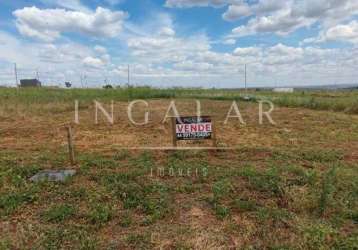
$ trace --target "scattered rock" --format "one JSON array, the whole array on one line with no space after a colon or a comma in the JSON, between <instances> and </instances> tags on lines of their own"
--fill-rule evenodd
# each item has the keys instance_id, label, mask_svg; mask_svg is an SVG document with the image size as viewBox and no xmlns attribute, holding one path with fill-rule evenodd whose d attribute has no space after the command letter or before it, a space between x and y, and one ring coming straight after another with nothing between
<instances>
[{"instance_id":1,"label":"scattered rock","mask_svg":"<svg viewBox=\"0 0 358 250\"><path fill-rule=\"evenodd\" d=\"M76 174L76 170L44 170L31 177L30 180L35 182L44 181L64 182L67 178L72 176Z\"/></svg>"}]
</instances>

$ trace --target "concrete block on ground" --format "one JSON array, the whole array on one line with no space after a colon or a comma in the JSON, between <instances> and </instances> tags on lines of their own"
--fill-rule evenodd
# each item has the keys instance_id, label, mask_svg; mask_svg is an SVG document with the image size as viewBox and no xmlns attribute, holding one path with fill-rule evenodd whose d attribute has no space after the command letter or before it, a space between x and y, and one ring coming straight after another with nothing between
<instances>
[{"instance_id":1,"label":"concrete block on ground","mask_svg":"<svg viewBox=\"0 0 358 250\"><path fill-rule=\"evenodd\" d=\"M35 182L42 181L46 181L63 182L69 177L70 177L76 174L76 170L43 170L45 171L41 171L32 177L31 176L30 180Z\"/></svg>"}]
</instances>

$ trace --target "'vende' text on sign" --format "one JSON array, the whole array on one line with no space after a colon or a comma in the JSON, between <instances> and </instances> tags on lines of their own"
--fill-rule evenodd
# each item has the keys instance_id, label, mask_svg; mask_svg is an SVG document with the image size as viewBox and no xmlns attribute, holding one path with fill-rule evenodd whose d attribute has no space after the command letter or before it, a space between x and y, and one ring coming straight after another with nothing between
<instances>
[{"instance_id":1,"label":"'vende' text on sign","mask_svg":"<svg viewBox=\"0 0 358 250\"><path fill-rule=\"evenodd\" d=\"M212 139L212 132L213 134L212 127L212 121L211 117L207 116L197 117L198 116L195 116L191 117L177 117L176 120L175 124L176 138L178 140L193 140Z\"/></svg>"}]
</instances>

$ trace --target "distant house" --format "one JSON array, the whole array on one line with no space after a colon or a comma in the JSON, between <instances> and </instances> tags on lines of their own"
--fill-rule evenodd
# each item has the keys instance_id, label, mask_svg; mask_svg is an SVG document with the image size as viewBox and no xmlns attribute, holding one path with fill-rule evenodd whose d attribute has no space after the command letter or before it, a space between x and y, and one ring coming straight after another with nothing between
<instances>
[{"instance_id":1,"label":"distant house","mask_svg":"<svg viewBox=\"0 0 358 250\"><path fill-rule=\"evenodd\" d=\"M41 82L39 80L35 79L23 79L21 80L20 81L20 87L41 87Z\"/></svg>"},{"instance_id":2,"label":"distant house","mask_svg":"<svg viewBox=\"0 0 358 250\"><path fill-rule=\"evenodd\" d=\"M292 93L294 92L294 88L275 88L274 87L273 92L284 93Z\"/></svg>"}]
</instances>

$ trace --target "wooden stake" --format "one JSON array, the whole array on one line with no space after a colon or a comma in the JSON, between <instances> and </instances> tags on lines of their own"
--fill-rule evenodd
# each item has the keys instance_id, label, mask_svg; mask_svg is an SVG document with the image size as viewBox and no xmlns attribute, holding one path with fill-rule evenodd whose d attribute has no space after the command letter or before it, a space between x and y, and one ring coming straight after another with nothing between
<instances>
[{"instance_id":1,"label":"wooden stake","mask_svg":"<svg viewBox=\"0 0 358 250\"><path fill-rule=\"evenodd\" d=\"M212 139L213 147L216 147L217 146L216 133L216 126L215 121L213 117L211 117L212 121L211 119L212 125Z\"/></svg>"},{"instance_id":2,"label":"wooden stake","mask_svg":"<svg viewBox=\"0 0 358 250\"><path fill-rule=\"evenodd\" d=\"M68 147L69 153L69 157L71 165L72 166L76 165L75 164L74 150L72 134L72 129L70 125L66 127L67 131Z\"/></svg>"},{"instance_id":3,"label":"wooden stake","mask_svg":"<svg viewBox=\"0 0 358 250\"><path fill-rule=\"evenodd\" d=\"M176 132L176 119L175 117L171 117L172 129L172 139L173 147L177 147L177 143Z\"/></svg>"}]
</instances>

